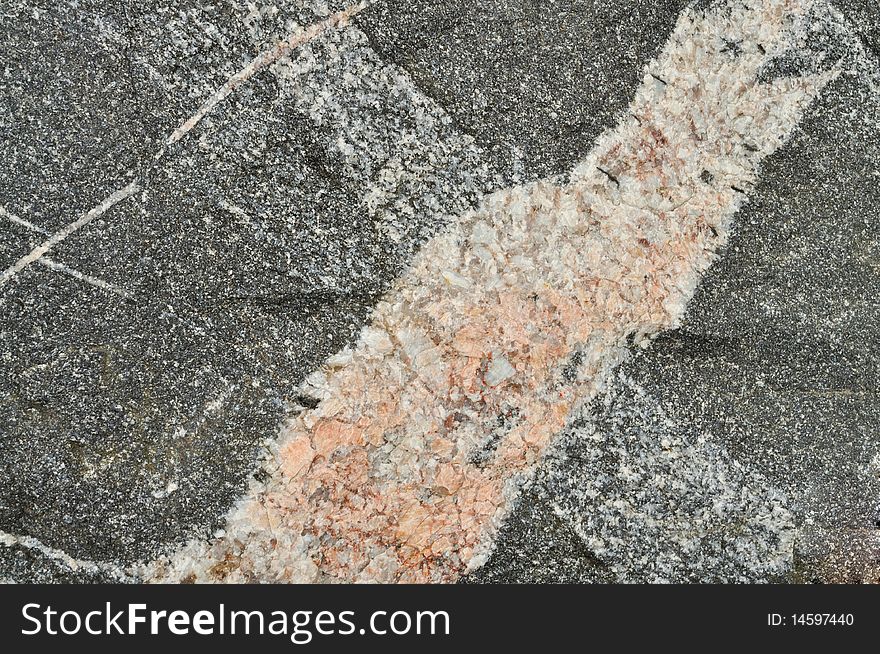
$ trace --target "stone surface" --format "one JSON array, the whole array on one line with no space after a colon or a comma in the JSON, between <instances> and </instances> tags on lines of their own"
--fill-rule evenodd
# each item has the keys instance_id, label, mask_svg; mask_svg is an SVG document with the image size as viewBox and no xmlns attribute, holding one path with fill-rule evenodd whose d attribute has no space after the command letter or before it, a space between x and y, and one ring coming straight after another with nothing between
<instances>
[{"instance_id":1,"label":"stone surface","mask_svg":"<svg viewBox=\"0 0 880 654\"><path fill-rule=\"evenodd\" d=\"M0 519L3 531L38 535L75 556L131 562L198 529L212 529L256 468L262 443L273 435L300 379L357 333L371 307L406 263L418 242L438 227L444 213L465 207L487 177L471 140L458 134L434 105L373 53L357 33L335 35L251 81L219 107L194 134L156 163L153 156L169 133L258 49L252 38L269 39L280 20L186 3L183 7L156 6L107 15L97 7L39 10L20 5L6 19L20 63L5 77L12 124L27 121L65 141L47 144L34 132L20 129L5 140L10 186L3 208L49 232L74 219L135 171L143 175L142 191L81 230L51 253L62 262L124 290L128 299L40 266L30 267L3 289L0 430L3 446ZM46 236L3 221L4 266L24 254ZM45 24L59 24L77 56L61 68L41 42ZM57 191L47 190L42 176L57 176ZM68 69L87 83L63 82ZM290 10L314 22L316 14ZM105 153L105 140L121 151Z\"/></svg>"},{"instance_id":2,"label":"stone surface","mask_svg":"<svg viewBox=\"0 0 880 654\"><path fill-rule=\"evenodd\" d=\"M354 342L374 307L425 241L489 190L568 172L622 116L649 61L658 54L688 1L379 0L356 16L351 27L329 31L243 83L179 143L166 148L166 138L212 94L270 44L349 5L345 1L206 2L192 0L41 2L0 0L0 271L135 178L141 187L0 288L0 531L40 541L0 542L0 579L81 582L120 578L119 568L172 550L195 535L213 533L252 478L266 477L259 463L283 416L315 403L297 388L327 357ZM880 16L874 0L834 0L843 20L807 39L767 77L826 71L843 57L845 72L828 88L787 145L764 163L754 195L736 217L732 241L699 289L682 326L635 354L603 396L570 421L558 445L502 529L492 558L467 581L877 581L880 464L877 329L880 95L878 91ZM666 479L647 493L640 479Z\"/></svg>"},{"instance_id":3,"label":"stone surface","mask_svg":"<svg viewBox=\"0 0 880 654\"><path fill-rule=\"evenodd\" d=\"M447 1L421 0L380 0L358 20L379 54L408 72L416 84L447 110L458 128L474 137L509 182L564 173L588 153L599 133L612 125L629 103L645 63L659 53L687 0L606 2L602 0L534 2L530 0Z\"/></svg>"},{"instance_id":4,"label":"stone surface","mask_svg":"<svg viewBox=\"0 0 880 654\"><path fill-rule=\"evenodd\" d=\"M651 465L651 448L666 435L686 442L701 437L775 489L792 518L791 566L782 575L726 574L722 561L705 569L693 561L667 578L685 580L783 579L793 581L878 582L880 486L877 317L880 186L880 101L869 72L858 68L838 79L809 111L790 142L766 161L756 191L735 219L732 240L700 286L680 329L661 336L650 348L622 366L621 373L639 385L665 414L642 417L644 433L659 432L649 443L623 449L643 467ZM607 439L618 438L619 427L608 425L608 408L598 405L582 419L589 429L574 425L569 441L531 493L556 503L558 513L536 521L528 501L511 517L494 557L475 578L506 581L603 579L654 580L665 559L681 554L678 534L648 533L658 525L673 526L663 504L730 502L720 490L672 484L660 500L631 509L609 508L612 498L631 499L634 494L621 477L593 497L579 497L597 476L594 462L584 466L584 443L594 432ZM511 563L516 559L543 560L550 545L522 534L547 529L555 534L547 541L579 537L587 542L599 539L622 516L635 521L637 537L624 537L625 548L605 547L600 563L583 572L576 568L535 576ZM693 525L684 540L700 553L725 541ZM626 417L634 404L625 393L609 390L613 416ZM654 553L640 562L633 558L645 537Z\"/></svg>"},{"instance_id":5,"label":"stone surface","mask_svg":"<svg viewBox=\"0 0 880 654\"><path fill-rule=\"evenodd\" d=\"M557 582L680 583L726 583L782 580L790 565L796 523L787 508L787 497L765 479L742 465L703 431L630 377L632 366L624 366L607 390L570 425L518 509L507 522L496 552L486 565L471 576L471 581L509 582L515 580Z\"/></svg>"}]
</instances>

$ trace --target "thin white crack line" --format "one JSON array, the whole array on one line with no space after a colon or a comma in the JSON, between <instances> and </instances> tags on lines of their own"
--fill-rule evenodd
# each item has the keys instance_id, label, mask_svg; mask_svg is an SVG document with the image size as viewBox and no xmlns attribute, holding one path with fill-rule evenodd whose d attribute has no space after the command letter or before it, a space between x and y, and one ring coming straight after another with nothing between
<instances>
[{"instance_id":1,"label":"thin white crack line","mask_svg":"<svg viewBox=\"0 0 880 654\"><path fill-rule=\"evenodd\" d=\"M325 32L333 28L346 25L349 19L369 6L373 0L364 0L332 15L324 20L305 29L292 34L271 48L264 51L233 76L203 103L198 110L169 136L165 147L161 148L155 156L155 160L161 159L166 151L166 147L178 142L221 102L239 86L247 81L257 72L270 65L296 48L316 38ZM0 288L28 266L39 260L50 250L80 229L121 201L128 198L139 190L138 179L136 178L125 187L113 193L91 210L53 235L0 274ZM20 224L31 224L25 221Z\"/></svg>"},{"instance_id":2,"label":"thin white crack line","mask_svg":"<svg viewBox=\"0 0 880 654\"><path fill-rule=\"evenodd\" d=\"M39 258L39 263L52 270L61 272L69 275L85 283L110 292L126 299L132 299L132 294L104 280L81 272L67 265L45 257ZM31 231L46 235L51 233L31 222L21 218L9 212L4 207L0 206L0 215L12 222L22 226Z\"/></svg>"},{"instance_id":3,"label":"thin white crack line","mask_svg":"<svg viewBox=\"0 0 880 654\"><path fill-rule=\"evenodd\" d=\"M38 551L50 559L63 563L74 571L84 570L94 572L109 572L123 579L131 579L132 575L116 564L77 559L71 556L62 550L48 546L38 539L31 536L22 536L8 533L0 529L0 545L8 547L18 546Z\"/></svg>"},{"instance_id":4,"label":"thin white crack line","mask_svg":"<svg viewBox=\"0 0 880 654\"><path fill-rule=\"evenodd\" d=\"M11 222L26 228L28 230L46 235L51 235L48 231L31 222L11 213L4 207L0 205L0 216L4 217Z\"/></svg>"},{"instance_id":5,"label":"thin white crack line","mask_svg":"<svg viewBox=\"0 0 880 654\"><path fill-rule=\"evenodd\" d=\"M0 275L0 288L27 267L40 259L48 252L62 242L71 235L103 214L119 202L138 192L139 187L136 181L132 181L125 187L112 194L98 205L84 214L80 218L64 227L15 263Z\"/></svg>"},{"instance_id":6,"label":"thin white crack line","mask_svg":"<svg viewBox=\"0 0 880 654\"><path fill-rule=\"evenodd\" d=\"M62 272L84 283L109 292L126 299L133 300L133 295L127 291L104 280L81 272L64 264L45 257L38 260L40 264L52 270Z\"/></svg>"},{"instance_id":7,"label":"thin white crack line","mask_svg":"<svg viewBox=\"0 0 880 654\"><path fill-rule=\"evenodd\" d=\"M364 1L353 5L332 15L324 20L309 27L302 31L291 34L273 47L261 53L243 68L228 79L226 83L207 99L194 114L172 133L167 140L166 145L172 145L181 139L221 102L239 86L247 81L255 74L289 53L294 49L316 38L328 30L347 24L348 20L368 7L372 3Z\"/></svg>"}]
</instances>

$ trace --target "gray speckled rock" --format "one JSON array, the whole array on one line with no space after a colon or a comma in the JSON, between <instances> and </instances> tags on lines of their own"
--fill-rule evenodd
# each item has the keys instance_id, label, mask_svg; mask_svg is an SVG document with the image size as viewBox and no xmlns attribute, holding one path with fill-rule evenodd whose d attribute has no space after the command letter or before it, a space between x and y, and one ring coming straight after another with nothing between
<instances>
[{"instance_id":1,"label":"gray speckled rock","mask_svg":"<svg viewBox=\"0 0 880 654\"><path fill-rule=\"evenodd\" d=\"M880 10L874 0L834 0L834 3L847 18L868 51L876 57L880 55Z\"/></svg>"},{"instance_id":2,"label":"gray speckled rock","mask_svg":"<svg viewBox=\"0 0 880 654\"><path fill-rule=\"evenodd\" d=\"M218 86L257 52L250 32L262 38L290 25L272 14L264 20L241 11L187 3L177 10L160 5L102 12L96 7L38 10L22 5L8 19L17 63L5 86L14 122L34 125L4 138L9 186L2 205L19 223L4 220L0 241L6 266L136 174L142 188L54 249L52 259L112 286L116 293L65 273L34 264L5 287L0 302L1 390L0 530L34 536L77 557L124 562L136 560L201 528L212 528L256 469L260 445L275 434L284 411L299 400L290 394L301 378L358 332L371 307L408 260L419 241L491 184L470 138L459 135L433 103L375 55L357 30L331 34L251 80L157 162L158 144ZM46 25L61 25L71 58L42 45ZM54 143L39 139L40 128L54 135ZM22 228L25 219L42 231Z\"/></svg>"},{"instance_id":3,"label":"gray speckled rock","mask_svg":"<svg viewBox=\"0 0 880 654\"><path fill-rule=\"evenodd\" d=\"M47 549L0 545L0 579L84 582L115 578L112 566L151 557L197 533L213 530L258 466L261 448L287 410L312 402L292 389L327 356L349 343L422 241L484 192L527 179L564 173L624 111L646 62L658 52L687 1L380 0L355 18L353 27L327 33L244 83L181 141L156 158L171 131L270 43L349 4L343 1L209 2L186 0L43 2L0 0L0 270L135 178L140 188L0 289L0 531L38 538ZM880 97L864 69L851 68L825 94L788 146L767 162L754 198L738 217L736 237L698 294L684 325L626 363L616 384L572 425L503 529L493 558L468 581L876 580L878 495L877 315ZM877 57L880 20L872 0L835 0L865 52ZM819 34L784 66L826 68L835 35ZM834 56L851 56L853 41L839 41ZM108 562L109 566L79 565L69 557ZM645 478L665 480L646 489Z\"/></svg>"},{"instance_id":4,"label":"gray speckled rock","mask_svg":"<svg viewBox=\"0 0 880 654\"><path fill-rule=\"evenodd\" d=\"M527 0L447 0L381 0L358 20L379 54L408 71L416 84L445 108L462 131L473 135L509 181L564 173L589 151L600 131L613 125L630 100L644 65L658 53L688 0L653 2L626 0L617 2L561 0L534 2Z\"/></svg>"},{"instance_id":5,"label":"gray speckled rock","mask_svg":"<svg viewBox=\"0 0 880 654\"><path fill-rule=\"evenodd\" d=\"M880 225L880 98L871 70L877 59L856 57L853 67L823 92L787 145L765 162L760 181L749 202L736 217L733 238L700 286L681 328L664 336L622 366L620 374L647 394L639 421L622 431L619 422L638 407L627 384L615 386L607 395L612 411L600 402L578 423L509 521L494 556L473 579L501 581L659 580L658 569L675 581L760 580L880 582L880 404L877 393L880 368L878 232ZM644 499L642 485L596 465L612 457L614 466L627 466L643 477L656 470L658 444L667 439L679 453L674 465L658 476L670 481L661 494ZM537 572L516 562L554 557L552 542L562 540L585 546L597 561L585 571L576 565ZM750 495L762 489L791 518L762 535L746 526L757 515ZM773 566L768 544L786 533L793 539L786 564ZM748 547L717 552L730 531L744 530ZM677 476L703 466L710 472L706 484L675 483ZM725 507L718 520L702 526L698 517L716 501ZM536 517L529 496L553 503L554 514ZM745 470L732 477L717 467L723 460ZM692 449L681 451L682 443L703 447L698 465ZM671 511L684 513L687 530L680 530ZM526 535L544 530L553 534L543 539ZM618 454L604 452L610 440Z\"/></svg>"},{"instance_id":6,"label":"gray speckled rock","mask_svg":"<svg viewBox=\"0 0 880 654\"><path fill-rule=\"evenodd\" d=\"M168 134L204 100L264 47L300 24L310 24L346 3L280 3L262 6L157 0L149 3L76 3L43 8L26 1L7 3L2 16L6 70L3 76L3 209L20 222L3 221L0 249L8 264L137 176L143 189L62 243L51 256L73 273L34 265L5 288L1 306L2 359L0 530L34 536L77 557L128 563L203 528L213 529L254 467L262 441L272 435L284 409L298 402L289 392L311 369L355 334L375 302L424 237L440 226L444 213L461 210L479 192L493 188L492 168L506 177L562 172L626 103L642 65L664 41L682 3L659 9L626 2L628 39L620 40L619 14L567 2L539 9L521 2L484 8L491 13L462 23L457 3L435 4L430 23L411 22L413 8L380 4L358 19L370 43L354 28L322 38L249 81L157 162L154 157ZM429 80L414 63L412 46L433 31L452 33L460 24L466 31L422 55L440 66ZM467 133L473 131L491 152L520 150L518 168L494 155L488 169ZM492 101L475 113L465 111L479 85ZM511 53L500 62L484 55L501 39ZM585 72L595 80L591 88L570 84ZM516 111L493 123L503 100ZM543 80L539 90L519 83L520 77ZM561 25L572 30L559 42L552 38ZM548 112L547 93L558 99L558 110ZM81 276L109 285L99 289Z\"/></svg>"},{"instance_id":7,"label":"gray speckled rock","mask_svg":"<svg viewBox=\"0 0 880 654\"><path fill-rule=\"evenodd\" d=\"M472 576L472 580L489 581L535 580L643 583L765 581L779 579L786 570L792 554L794 520L786 507L786 496L761 476L745 468L707 434L675 413L675 407L665 404L629 377L629 365L616 375L609 389L576 418L555 447L516 513L508 522L492 560ZM555 539L576 550L577 555L557 556ZM524 528L537 535L545 524L550 536L522 538L519 532ZM535 575L516 560L539 561Z\"/></svg>"},{"instance_id":8,"label":"gray speckled rock","mask_svg":"<svg viewBox=\"0 0 880 654\"><path fill-rule=\"evenodd\" d=\"M880 367L878 232L880 225L880 144L880 100L856 79L840 78L813 108L789 145L766 163L763 182L738 219L738 229L722 261L712 270L691 306L685 327L657 342L655 353L640 365L641 374L662 401L676 406L690 423L713 434L739 461L764 474L788 494L801 531L797 553L800 568L817 570L826 558L840 559L821 572L838 581L878 581L880 483L875 459L880 455L880 402L877 395Z\"/></svg>"}]
</instances>

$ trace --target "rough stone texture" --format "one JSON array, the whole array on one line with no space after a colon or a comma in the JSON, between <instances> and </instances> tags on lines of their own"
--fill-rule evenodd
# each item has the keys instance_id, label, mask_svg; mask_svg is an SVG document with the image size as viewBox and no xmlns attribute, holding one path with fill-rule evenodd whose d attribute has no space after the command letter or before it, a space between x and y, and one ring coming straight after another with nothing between
<instances>
[{"instance_id":1,"label":"rough stone texture","mask_svg":"<svg viewBox=\"0 0 880 654\"><path fill-rule=\"evenodd\" d=\"M565 172L587 154L599 132L613 124L629 102L645 63L658 53L688 0L666 0L662 2L586 0L489 0L478 2L467 0L381 0L358 20L379 54L408 71L419 88L436 99L453 116L456 126L476 139L509 182Z\"/></svg>"},{"instance_id":2,"label":"rough stone texture","mask_svg":"<svg viewBox=\"0 0 880 654\"><path fill-rule=\"evenodd\" d=\"M212 529L254 469L263 439L273 434L295 384L356 333L376 300L446 210L464 207L475 190L494 186L459 123L424 128L441 114L413 96L422 90L448 108L466 104L474 88L457 85L453 74L428 86L408 67L387 68L367 46L331 35L312 50L251 79L158 163L152 159L172 130L267 44L347 3L260 2L256 11L242 3L197 1L40 3L4 0L0 13L5 69L0 79L4 210L48 232L61 228L139 174L144 190L64 242L51 257L132 294L131 301L36 264L3 290L0 431L3 449L0 530L36 536L76 557L129 562L204 528ZM525 75L539 76L569 106L600 107L577 132L583 151L627 101L642 65L661 46L681 4L663 11L628 3L632 24L633 39L617 39L616 16L568 2L538 9L528 3L508 5L497 37L509 40L514 54L498 69L477 34L446 43L443 62L452 71L470 70L497 101ZM566 82L578 71L567 58L530 55L523 34L549 34L543 26L559 10L578 17L567 24L603 43L601 54L615 59L619 73L602 92ZM545 162L568 163L577 151L553 155L553 143L569 121L564 111L549 119L544 95L518 93L516 122L505 122L506 135L484 137L481 146L507 149L511 134L543 144L542 173L563 171ZM394 188L396 207L380 205L366 221L361 204L384 169L420 166L428 155L446 157L408 187ZM46 235L3 220L0 238L4 267L45 239ZM404 22L383 27L383 36L404 44L423 38L428 26ZM387 98L385 77L412 73L417 88ZM367 30L392 9L404 19L401 7L376 6L360 22ZM336 140L345 133L363 135L347 159ZM419 133L420 148L394 144L405 129ZM577 56L598 76L597 48ZM314 110L316 93L340 102L325 110ZM461 9L446 2L449 21ZM394 213L416 201L412 215ZM541 53L556 46L545 38Z\"/></svg>"},{"instance_id":3,"label":"rough stone texture","mask_svg":"<svg viewBox=\"0 0 880 654\"><path fill-rule=\"evenodd\" d=\"M875 0L835 0L835 4L848 19L866 48L870 52L876 57L880 55L880 10Z\"/></svg>"},{"instance_id":4,"label":"rough stone texture","mask_svg":"<svg viewBox=\"0 0 880 654\"><path fill-rule=\"evenodd\" d=\"M287 420L265 464L271 478L252 485L226 521L223 535L189 544L155 567L158 579L308 581L320 580L453 581L465 570L480 565L518 487L574 409L588 400L614 364L628 334L640 340L676 325L703 272L709 266L764 157L778 148L831 77L826 71L752 84L777 55L798 47L805 29L811 33L815 18L800 7L788 14L761 0L723 12L685 13L661 55L652 61L625 116L600 139L563 187L547 181L505 189L485 198L477 210L455 217L447 228L424 245L411 267L378 306L356 345L331 358L300 391L321 401ZM744 503L734 514L761 522L770 511L761 498L742 494ZM754 547L772 569L779 569L772 537ZM721 479L713 489L726 504L728 489ZM680 472L683 479L691 479L700 464ZM731 54L728 42L742 42L739 55ZM682 574L672 567L666 577Z\"/></svg>"},{"instance_id":5,"label":"rough stone texture","mask_svg":"<svg viewBox=\"0 0 880 654\"><path fill-rule=\"evenodd\" d=\"M787 498L764 478L746 469L705 432L678 415L630 378L628 366L616 375L610 388L573 421L544 466L520 508L508 521L494 558L470 579L484 581L623 582L627 583L750 582L781 579L791 559L795 522L786 507ZM538 564L532 568L521 565L522 559ZM536 516L536 505L544 510Z\"/></svg>"},{"instance_id":6,"label":"rough stone texture","mask_svg":"<svg viewBox=\"0 0 880 654\"><path fill-rule=\"evenodd\" d=\"M855 72L840 77L811 109L788 145L766 160L757 189L736 218L732 240L700 286L681 328L659 338L647 352L639 353L620 369L676 420L672 429L657 417L645 419L643 430L670 433L684 442L700 435L784 495L796 528L791 564L784 574L764 578L797 581L880 582L877 563L880 552L880 402L877 395L880 356L878 326L880 191L880 100L868 79ZM497 581L560 581L603 580L613 570L615 579L652 579L655 565L676 554L682 546L668 533L651 533L644 527L657 520L665 529L672 525L663 503L710 502L724 495L707 486L702 497L690 485L671 485L660 502L641 506L625 548L589 548L600 563L583 571L577 567L535 573L514 561L554 558L554 542L596 541L609 529L608 497L634 497L621 476L596 495L571 504L595 480L595 464L585 465L583 438L571 439L530 493L563 508L537 521L527 498L509 522L492 560L473 578ZM673 579L732 579L720 563L702 571L696 556ZM599 405L584 419L605 438L617 437ZM699 551L723 541L694 530L688 541ZM637 460L649 456L651 440L623 450ZM647 537L654 554L641 561L634 558ZM610 401L630 410L633 404L610 391ZM547 541L524 534L551 531ZM753 570L750 580L763 578Z\"/></svg>"},{"instance_id":7,"label":"rough stone texture","mask_svg":"<svg viewBox=\"0 0 880 654\"><path fill-rule=\"evenodd\" d=\"M290 392L323 359L353 339L379 296L448 213L468 206L480 192L514 181L563 173L626 108L645 62L659 51L685 2L386 0L358 15L354 28L327 37L246 83L158 164L154 157L171 131L267 44L346 5L342 1L256 3L186 0L43 2L0 0L0 208L50 233L139 176L144 189L59 246L52 260L112 284L131 299L36 264L0 290L0 531L33 536L76 557L127 563L169 547L196 532L212 530L254 470L264 441L287 409L308 400ZM757 193L740 216L734 241L699 293L684 326L626 364L622 372L675 419L660 430L690 449L680 463L665 464L666 450L648 447L639 469L683 478L701 461L728 471L757 498L784 495L797 531L794 563L783 579L877 580L878 473L877 322L880 114L876 83L856 72L841 78L813 111L791 144L766 164ZM680 543L651 523L656 497L638 504L634 547L591 545L590 530L621 534L613 516L579 492L586 474L608 463L585 456L577 433L598 430L631 457L660 421L650 410L629 427L598 409L574 423L564 443L573 458L555 455L511 516L490 562L471 581L605 581L661 578L637 557L655 547L669 562L664 572L686 580L777 579L775 572L716 555L712 533L731 533L715 519L705 528L678 516L703 564L674 563ZM16 545L0 548L0 578L42 581L92 581L103 577ZM880 13L874 0L835 0L867 53L880 53ZM0 270L47 236L0 217ZM714 492L707 484L692 506L710 506ZM624 495L632 487L610 482L604 496ZM611 389L608 406L626 408L625 395ZM746 522L742 532L754 540L763 528Z\"/></svg>"},{"instance_id":8,"label":"rough stone texture","mask_svg":"<svg viewBox=\"0 0 880 654\"><path fill-rule=\"evenodd\" d=\"M215 88L254 54L243 12L215 11L194 3L183 16L159 6L129 19L139 40L130 67L140 72L130 87L116 89L115 104L95 101L109 81L125 74L124 55L103 14L65 8L6 15L9 33L24 35L11 47L20 62L6 78L12 124L28 121L57 135L58 143L46 143L25 129L4 138L11 188L3 200L5 210L50 231L68 223L138 169L144 189L62 243L51 256L129 292L129 300L38 265L27 269L4 289L0 303L2 350L0 433L3 443L0 530L41 536L49 544L86 558L132 561L199 528L212 528L254 471L260 444L274 433L296 383L356 334L373 304L405 264L418 242L440 224L445 211L459 211L477 191L484 169L468 138L459 136L429 101L392 75L357 36L332 35L312 57L327 63L310 67L300 59L258 76L220 106L192 136L155 163L159 143ZM46 237L4 220L2 238L5 267ZM46 22L63 24L75 55L62 67L37 38ZM396 196L365 210L365 197L384 183L370 179L392 170ZM347 74L360 82L327 96L320 111L307 92L324 92ZM65 86L67 97L47 84L59 84L68 70L89 79ZM344 106L348 123L332 123L335 99ZM346 132L357 150L340 152L339 131ZM45 174L58 179L56 191L46 190ZM114 107L129 102L136 119ZM52 101L75 111L69 120ZM105 154L107 141L121 152ZM345 61L332 52L347 47ZM216 43L206 46L206 28ZM228 41L246 44L234 52Z\"/></svg>"},{"instance_id":9,"label":"rough stone texture","mask_svg":"<svg viewBox=\"0 0 880 654\"><path fill-rule=\"evenodd\" d=\"M841 581L880 581L878 517L880 489L876 458L880 453L880 401L876 392L880 383L880 331L878 327L880 278L878 228L880 224L880 100L854 79L841 79L815 106L788 147L767 163L762 177L766 180L740 214L737 232L723 260L712 271L692 304L687 326L660 341L655 356L641 364L642 375L664 403L674 404L690 423L713 434L739 461L764 474L788 494L802 532L798 553L802 566L812 567L827 556L841 559L834 564Z\"/></svg>"}]
</instances>

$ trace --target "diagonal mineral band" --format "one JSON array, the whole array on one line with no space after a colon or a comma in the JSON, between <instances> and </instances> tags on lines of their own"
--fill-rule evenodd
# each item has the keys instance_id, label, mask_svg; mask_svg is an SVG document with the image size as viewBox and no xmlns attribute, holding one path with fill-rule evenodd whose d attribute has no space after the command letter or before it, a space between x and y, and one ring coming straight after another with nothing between
<instances>
[{"instance_id":1,"label":"diagonal mineral band","mask_svg":"<svg viewBox=\"0 0 880 654\"><path fill-rule=\"evenodd\" d=\"M355 346L333 357L303 384L302 393L320 402L287 421L266 468L272 477L256 484L228 517L225 532L209 543L195 541L167 559L149 564L146 576L159 580L234 581L451 581L483 561L518 489L573 409L592 397L624 353L627 338L646 343L652 335L676 325L700 278L726 239L731 218L756 178L761 160L781 145L809 103L836 73L759 82L761 70L796 42L799 18L814 3L789 0L741 0L724 9L686 9L662 54L649 67L629 111L564 181L544 181L495 193L424 246L411 267L379 305Z\"/></svg>"}]
</instances>

